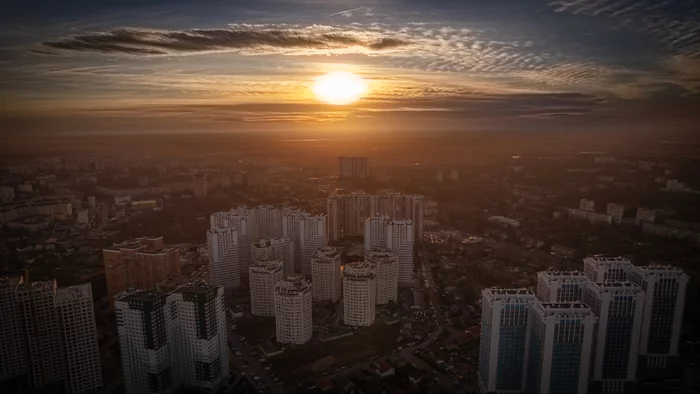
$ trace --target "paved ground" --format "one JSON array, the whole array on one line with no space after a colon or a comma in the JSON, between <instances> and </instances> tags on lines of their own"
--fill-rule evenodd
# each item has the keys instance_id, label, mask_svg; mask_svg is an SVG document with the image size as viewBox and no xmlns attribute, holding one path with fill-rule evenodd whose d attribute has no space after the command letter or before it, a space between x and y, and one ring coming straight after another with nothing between
<instances>
[{"instance_id":1,"label":"paved ground","mask_svg":"<svg viewBox=\"0 0 700 394\"><path fill-rule=\"evenodd\" d=\"M258 360L259 356L255 355L250 348L245 345L234 331L230 329L230 323L227 331L228 335L228 340L233 346L234 350L230 351L230 357L233 362L240 371L245 374L246 379L248 379L252 386L267 392L283 394L282 386L278 386L270 377L268 373ZM258 385L253 379L253 375L258 375L260 384ZM236 356L234 351L239 351L242 356Z\"/></svg>"}]
</instances>

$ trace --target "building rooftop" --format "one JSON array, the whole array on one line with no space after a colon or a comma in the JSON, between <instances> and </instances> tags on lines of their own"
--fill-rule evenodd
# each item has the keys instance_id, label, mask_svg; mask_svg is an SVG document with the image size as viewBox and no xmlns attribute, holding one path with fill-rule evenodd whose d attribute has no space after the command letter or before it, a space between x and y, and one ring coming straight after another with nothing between
<instances>
[{"instance_id":1,"label":"building rooftop","mask_svg":"<svg viewBox=\"0 0 700 394\"><path fill-rule=\"evenodd\" d=\"M128 302L133 301L148 302L152 302L159 299L166 297L166 294L160 292L144 290L138 290L130 289L116 295L115 298L118 301Z\"/></svg>"},{"instance_id":2,"label":"building rooftop","mask_svg":"<svg viewBox=\"0 0 700 394\"><path fill-rule=\"evenodd\" d=\"M267 256L262 256L255 260L249 267L249 271L253 272L262 273L270 273L283 270L283 264L282 260L277 259Z\"/></svg>"},{"instance_id":3,"label":"building rooftop","mask_svg":"<svg viewBox=\"0 0 700 394\"><path fill-rule=\"evenodd\" d=\"M597 255L595 256L591 256L584 258L584 263L593 263L593 264L597 263L601 264L611 263L615 263L632 264L630 260L626 258L618 256Z\"/></svg>"},{"instance_id":4,"label":"building rooftop","mask_svg":"<svg viewBox=\"0 0 700 394\"><path fill-rule=\"evenodd\" d=\"M376 276L375 272L372 265L366 262L353 262L345 265L343 272L343 277L351 279L370 279Z\"/></svg>"},{"instance_id":5,"label":"building rooftop","mask_svg":"<svg viewBox=\"0 0 700 394\"><path fill-rule=\"evenodd\" d=\"M275 293L283 295L293 295L307 292L311 290L311 283L301 274L294 275L288 276L279 281L275 285Z\"/></svg>"},{"instance_id":6,"label":"building rooftop","mask_svg":"<svg viewBox=\"0 0 700 394\"><path fill-rule=\"evenodd\" d=\"M334 260L340 257L340 254L335 247L328 246L324 246L316 251L312 257L312 258L320 260Z\"/></svg>"},{"instance_id":7,"label":"building rooftop","mask_svg":"<svg viewBox=\"0 0 700 394\"><path fill-rule=\"evenodd\" d=\"M569 277L574 278L587 278L585 274L579 271L574 270L570 271L563 271L552 270L548 271L542 271L538 273L544 277L555 278L565 278Z\"/></svg>"},{"instance_id":8,"label":"building rooftop","mask_svg":"<svg viewBox=\"0 0 700 394\"><path fill-rule=\"evenodd\" d=\"M388 248L380 247L374 247L365 254L365 259L372 263L384 263L396 258L397 258L396 254Z\"/></svg>"}]
</instances>

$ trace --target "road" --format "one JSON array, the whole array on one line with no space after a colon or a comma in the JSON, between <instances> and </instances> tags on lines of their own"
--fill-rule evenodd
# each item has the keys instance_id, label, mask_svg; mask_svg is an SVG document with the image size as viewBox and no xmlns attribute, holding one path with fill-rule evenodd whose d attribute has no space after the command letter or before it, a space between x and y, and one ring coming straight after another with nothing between
<instances>
[{"instance_id":1,"label":"road","mask_svg":"<svg viewBox=\"0 0 700 394\"><path fill-rule=\"evenodd\" d=\"M242 341L234 331L230 329L230 322L227 331L229 340L235 349L230 352L230 356L236 366L246 377L253 387L264 390L267 392L283 394L282 386L278 386L270 377L256 357L257 357ZM259 377L261 384L257 386L252 377L253 374ZM240 352L242 356L236 356L235 353L236 350Z\"/></svg>"}]
</instances>

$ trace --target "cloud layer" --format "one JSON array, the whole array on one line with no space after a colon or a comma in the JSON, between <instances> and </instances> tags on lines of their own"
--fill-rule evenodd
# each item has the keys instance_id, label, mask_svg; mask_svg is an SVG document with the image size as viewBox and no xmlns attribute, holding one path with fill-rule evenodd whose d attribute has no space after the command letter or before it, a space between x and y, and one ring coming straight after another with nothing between
<instances>
[{"instance_id":1,"label":"cloud layer","mask_svg":"<svg viewBox=\"0 0 700 394\"><path fill-rule=\"evenodd\" d=\"M32 52L40 54L56 55L73 52L94 52L104 54L149 55L181 55L211 52L257 52L266 53L283 52L291 50L340 50L357 48L372 51L380 51L409 46L410 42L397 38L381 36L377 34L364 34L344 31L328 26L291 27L286 25L250 25L240 24L221 29L162 30L126 28L94 33L84 33L49 41L42 42L38 48L34 48Z\"/></svg>"}]
</instances>

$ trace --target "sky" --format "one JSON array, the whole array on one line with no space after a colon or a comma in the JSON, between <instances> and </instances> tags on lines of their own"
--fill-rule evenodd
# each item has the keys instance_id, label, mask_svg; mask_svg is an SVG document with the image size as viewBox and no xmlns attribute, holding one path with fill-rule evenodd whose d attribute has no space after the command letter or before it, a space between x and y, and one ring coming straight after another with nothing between
<instances>
[{"instance_id":1,"label":"sky","mask_svg":"<svg viewBox=\"0 0 700 394\"><path fill-rule=\"evenodd\" d=\"M4 0L0 17L0 116L1 132L84 132L105 133L279 131L486 130L663 130L696 128L700 121L700 0L197 0L114 0L92 1ZM310 89L316 76L337 70L354 72L366 79L370 90L360 101L348 106L331 106L315 98Z\"/></svg>"}]
</instances>

